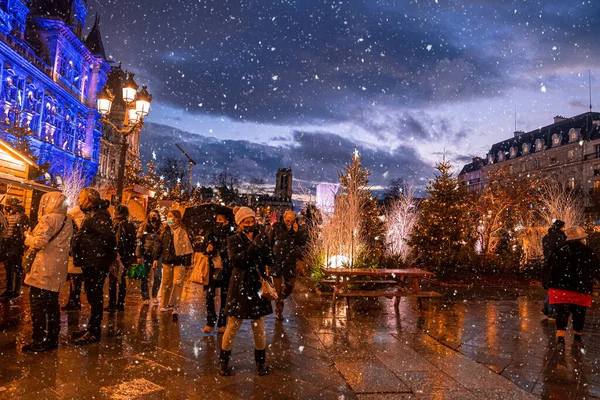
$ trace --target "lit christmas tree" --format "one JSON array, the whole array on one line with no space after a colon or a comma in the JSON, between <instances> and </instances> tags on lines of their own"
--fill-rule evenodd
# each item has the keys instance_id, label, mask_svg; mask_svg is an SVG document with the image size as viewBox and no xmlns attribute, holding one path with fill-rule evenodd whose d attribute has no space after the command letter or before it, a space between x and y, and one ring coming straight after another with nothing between
<instances>
[{"instance_id":1,"label":"lit christmas tree","mask_svg":"<svg viewBox=\"0 0 600 400\"><path fill-rule=\"evenodd\" d=\"M435 166L439 172L433 180L429 180L426 190L430 197L423 201L421 207L421 217L411 236L410 244L416 253L418 263L427 269L434 269L439 273L446 273L455 272L460 265L461 255L470 254L469 250L473 248L466 189L450 171L451 167L450 163L445 160Z\"/></svg>"},{"instance_id":2,"label":"lit christmas tree","mask_svg":"<svg viewBox=\"0 0 600 400\"><path fill-rule=\"evenodd\" d=\"M385 227L380 217L381 211L377 203L377 199L372 197L372 193L369 187L370 170L362 166L358 151L355 149L351 160L347 165L345 170L338 175L341 185L340 201L350 202L348 210L357 210L357 213L351 213L346 217L351 219L347 225L352 231L354 237L353 242L360 242L360 249L353 245L352 257L359 259L361 266L375 266L384 252L385 238ZM358 266L356 261L353 266Z\"/></svg>"}]
</instances>

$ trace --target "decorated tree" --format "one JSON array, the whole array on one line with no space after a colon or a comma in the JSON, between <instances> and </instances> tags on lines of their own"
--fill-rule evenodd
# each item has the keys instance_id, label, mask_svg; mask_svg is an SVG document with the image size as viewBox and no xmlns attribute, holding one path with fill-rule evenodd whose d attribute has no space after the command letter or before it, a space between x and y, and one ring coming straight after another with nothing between
<instances>
[{"instance_id":1,"label":"decorated tree","mask_svg":"<svg viewBox=\"0 0 600 400\"><path fill-rule=\"evenodd\" d=\"M506 168L499 168L488 172L486 186L471 197L471 215L478 242L478 246L482 254L488 255L497 253L497 247L500 242L506 248L507 241L513 241L514 233L530 225L535 216L535 211L539 208L531 206L537 202L539 181L534 177L517 177L509 173Z\"/></svg>"},{"instance_id":2,"label":"decorated tree","mask_svg":"<svg viewBox=\"0 0 600 400\"><path fill-rule=\"evenodd\" d=\"M412 249L409 244L410 238L419 218L418 204L414 197L414 193L412 188L408 187L395 198L391 202L387 208L386 215L386 231L387 251L390 255L398 257L404 263L408 262Z\"/></svg>"},{"instance_id":3,"label":"decorated tree","mask_svg":"<svg viewBox=\"0 0 600 400\"><path fill-rule=\"evenodd\" d=\"M155 191L155 200L161 200L166 196L167 188L164 181L163 177L157 174L156 157L153 152L153 157L151 161L147 163L147 171L146 175L142 179L142 184L149 189Z\"/></svg>"},{"instance_id":4,"label":"decorated tree","mask_svg":"<svg viewBox=\"0 0 600 400\"><path fill-rule=\"evenodd\" d=\"M466 190L452 173L450 163L445 160L435 166L438 172L433 180L429 180L426 191L430 196L422 202L420 218L413 232L409 243L415 251L417 262L425 268L434 269L439 273L445 274L455 272L461 265L463 256L468 254L473 245Z\"/></svg>"},{"instance_id":5,"label":"decorated tree","mask_svg":"<svg viewBox=\"0 0 600 400\"><path fill-rule=\"evenodd\" d=\"M355 150L351 160L347 165L344 171L340 172L339 176L341 191L336 200L342 209L346 209L350 211L347 216L341 216L343 220L342 225L346 230L345 234L351 237L352 246L351 253L352 258L358 258L369 266L375 265L384 253L385 231L383 222L380 218L382 213L377 203L377 199L373 197L369 185L370 170L362 166L358 151ZM358 248L355 243L361 244ZM342 206L343 202L348 203Z\"/></svg>"},{"instance_id":6,"label":"decorated tree","mask_svg":"<svg viewBox=\"0 0 600 400\"><path fill-rule=\"evenodd\" d=\"M130 160L125 164L125 186L140 184L143 182L143 170L140 163L139 159L134 161Z\"/></svg>"}]
</instances>

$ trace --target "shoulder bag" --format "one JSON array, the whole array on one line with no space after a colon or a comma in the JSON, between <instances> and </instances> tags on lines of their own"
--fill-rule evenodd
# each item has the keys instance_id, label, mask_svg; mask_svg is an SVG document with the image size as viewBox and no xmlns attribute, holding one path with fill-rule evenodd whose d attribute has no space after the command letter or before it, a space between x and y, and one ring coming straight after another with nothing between
<instances>
[{"instance_id":1,"label":"shoulder bag","mask_svg":"<svg viewBox=\"0 0 600 400\"><path fill-rule=\"evenodd\" d=\"M24 275L28 274L31 270L31 269L37 255L37 253L41 250L30 247L25 252L22 259L22 266ZM50 238L47 245L55 239L60 233L63 229L65 225L68 218L66 215L59 230Z\"/></svg>"}]
</instances>

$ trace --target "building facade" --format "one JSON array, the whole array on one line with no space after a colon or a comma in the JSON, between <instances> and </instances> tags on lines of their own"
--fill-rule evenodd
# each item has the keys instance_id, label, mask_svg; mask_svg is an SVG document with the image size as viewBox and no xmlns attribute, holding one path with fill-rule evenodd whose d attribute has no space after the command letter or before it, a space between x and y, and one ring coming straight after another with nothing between
<instances>
[{"instance_id":1,"label":"building facade","mask_svg":"<svg viewBox=\"0 0 600 400\"><path fill-rule=\"evenodd\" d=\"M14 142L9 127L14 126L27 129L30 133L31 146L39 164L48 163L50 168L42 179L44 183L60 187L66 177L73 173L74 166L79 167L84 176L86 184L90 184L98 169L102 134L100 123L101 117L96 108L96 95L106 82L110 68L105 56L99 29L98 19L87 38L82 37L88 10L85 0L31 0L28 7L23 0L1 0L0 5L0 118L3 122L2 137L9 143Z\"/></svg>"},{"instance_id":2,"label":"building facade","mask_svg":"<svg viewBox=\"0 0 600 400\"><path fill-rule=\"evenodd\" d=\"M552 124L529 132L515 131L514 137L494 144L484 159L475 156L472 162L464 166L459 175L459 179L471 190L478 190L485 186L488 173L497 168L505 168L510 175L523 176L533 175L543 178L551 178L566 184L569 188L581 191L585 208L592 205L590 195L600 188L600 113L590 112L568 118L556 115Z\"/></svg>"}]
</instances>

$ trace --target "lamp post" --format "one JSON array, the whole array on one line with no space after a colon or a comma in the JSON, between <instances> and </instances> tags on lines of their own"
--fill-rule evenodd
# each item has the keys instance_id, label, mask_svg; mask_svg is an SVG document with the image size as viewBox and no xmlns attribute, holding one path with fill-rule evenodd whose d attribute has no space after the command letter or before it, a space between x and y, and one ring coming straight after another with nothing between
<instances>
[{"instance_id":1,"label":"lamp post","mask_svg":"<svg viewBox=\"0 0 600 400\"><path fill-rule=\"evenodd\" d=\"M128 72L128 77L125 82L122 89L122 97L126 104L124 121L122 130L106 117L111 111L112 104L115 96L105 87L97 96L97 106L98 110L102 116L102 122L111 126L113 130L122 136L122 140L119 161L119 168L117 178L116 200L118 205L122 202L126 159L128 147L128 137L138 129L143 126L143 118L148 115L149 110L152 97L148 92L146 86L142 86L142 89L138 92L138 86L133 79L133 74Z\"/></svg>"}]
</instances>

